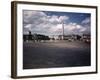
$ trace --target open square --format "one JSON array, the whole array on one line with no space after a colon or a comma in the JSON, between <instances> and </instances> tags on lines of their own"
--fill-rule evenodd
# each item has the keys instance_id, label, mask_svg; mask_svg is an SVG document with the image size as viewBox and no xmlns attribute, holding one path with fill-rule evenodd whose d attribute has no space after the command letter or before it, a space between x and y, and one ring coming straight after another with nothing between
<instances>
[{"instance_id":1,"label":"open square","mask_svg":"<svg viewBox=\"0 0 100 80\"><path fill-rule=\"evenodd\" d=\"M80 41L68 42L70 41L59 41L55 42L44 42L40 43L40 42L35 43L31 42L27 42L23 44L24 46L23 45L24 51L23 49L24 53L23 58L24 56L23 63L24 63L23 66L24 69L28 69L41 68L45 68L60 67L68 67L83 66L89 66L91 65L90 48L90 44L85 43Z\"/></svg>"}]
</instances>

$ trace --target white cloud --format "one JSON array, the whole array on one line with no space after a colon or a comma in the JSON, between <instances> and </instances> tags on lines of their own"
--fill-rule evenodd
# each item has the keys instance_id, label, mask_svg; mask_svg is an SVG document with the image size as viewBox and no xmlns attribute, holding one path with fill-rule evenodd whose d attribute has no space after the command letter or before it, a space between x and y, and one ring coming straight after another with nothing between
<instances>
[{"instance_id":1,"label":"white cloud","mask_svg":"<svg viewBox=\"0 0 100 80\"><path fill-rule=\"evenodd\" d=\"M62 28L62 24L57 24L59 25L53 26L50 28L50 31L55 32L58 30L61 30Z\"/></svg>"},{"instance_id":2,"label":"white cloud","mask_svg":"<svg viewBox=\"0 0 100 80\"><path fill-rule=\"evenodd\" d=\"M59 19L60 22L63 22L69 19L69 17L67 16L60 16Z\"/></svg>"},{"instance_id":3,"label":"white cloud","mask_svg":"<svg viewBox=\"0 0 100 80\"><path fill-rule=\"evenodd\" d=\"M64 27L65 31L65 34L81 34L82 33L87 29L81 25L80 25L76 23L71 23L67 24L66 26L66 23Z\"/></svg>"},{"instance_id":4,"label":"white cloud","mask_svg":"<svg viewBox=\"0 0 100 80\"><path fill-rule=\"evenodd\" d=\"M79 34L85 31L86 31L86 27L83 27L83 26L76 23L70 22L66 24L65 21L69 19L69 17L64 15L64 16L51 15L47 15L45 12L39 11L24 11L24 17L23 15L24 19L24 33L27 33L28 30L31 30L33 34L34 33L42 34L51 35L61 35L62 33L62 22L64 22L64 28L65 34ZM90 21L87 19L85 20L81 23L85 23Z\"/></svg>"},{"instance_id":5,"label":"white cloud","mask_svg":"<svg viewBox=\"0 0 100 80\"><path fill-rule=\"evenodd\" d=\"M82 23L82 24L86 24L90 23L90 18L87 18L83 20Z\"/></svg>"},{"instance_id":6,"label":"white cloud","mask_svg":"<svg viewBox=\"0 0 100 80\"><path fill-rule=\"evenodd\" d=\"M24 26L24 28L31 28L32 24L26 24L28 25Z\"/></svg>"}]
</instances>

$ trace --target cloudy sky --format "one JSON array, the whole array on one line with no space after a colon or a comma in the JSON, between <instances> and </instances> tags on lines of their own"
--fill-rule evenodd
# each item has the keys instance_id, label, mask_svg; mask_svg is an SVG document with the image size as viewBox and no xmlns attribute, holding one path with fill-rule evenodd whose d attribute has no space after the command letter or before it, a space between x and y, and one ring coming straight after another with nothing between
<instances>
[{"instance_id":1,"label":"cloudy sky","mask_svg":"<svg viewBox=\"0 0 100 80\"><path fill-rule=\"evenodd\" d=\"M38 34L51 35L62 35L62 23L64 23L64 34L66 35L73 34L77 34L90 33L90 28L91 20L90 22L91 14L87 13L79 13L63 12L59 12L45 11L41 11L27 10L23 10L23 32L24 34L28 34L29 29L32 33L33 34L37 33Z\"/></svg>"}]
</instances>

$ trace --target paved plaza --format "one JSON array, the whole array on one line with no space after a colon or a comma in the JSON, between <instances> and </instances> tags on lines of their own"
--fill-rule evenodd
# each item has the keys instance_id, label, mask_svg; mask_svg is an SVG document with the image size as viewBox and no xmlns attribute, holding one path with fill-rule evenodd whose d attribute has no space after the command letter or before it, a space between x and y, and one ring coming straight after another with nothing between
<instances>
[{"instance_id":1,"label":"paved plaza","mask_svg":"<svg viewBox=\"0 0 100 80\"><path fill-rule=\"evenodd\" d=\"M27 69L42 68L47 68L62 67L69 67L84 66L90 66L91 64L90 65L91 61L91 57L90 57L91 55L90 44L80 41L50 41L52 42L48 41L44 41L46 42L24 42L23 45L23 69Z\"/></svg>"}]
</instances>

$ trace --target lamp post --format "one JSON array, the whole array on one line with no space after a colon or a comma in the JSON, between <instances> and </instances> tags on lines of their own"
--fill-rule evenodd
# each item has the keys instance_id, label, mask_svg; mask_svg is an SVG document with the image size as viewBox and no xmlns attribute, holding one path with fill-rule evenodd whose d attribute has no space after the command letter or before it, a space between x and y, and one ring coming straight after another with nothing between
<instances>
[{"instance_id":1,"label":"lamp post","mask_svg":"<svg viewBox=\"0 0 100 80\"><path fill-rule=\"evenodd\" d=\"M28 40L32 40L32 35L30 29L29 31Z\"/></svg>"}]
</instances>

